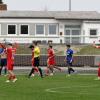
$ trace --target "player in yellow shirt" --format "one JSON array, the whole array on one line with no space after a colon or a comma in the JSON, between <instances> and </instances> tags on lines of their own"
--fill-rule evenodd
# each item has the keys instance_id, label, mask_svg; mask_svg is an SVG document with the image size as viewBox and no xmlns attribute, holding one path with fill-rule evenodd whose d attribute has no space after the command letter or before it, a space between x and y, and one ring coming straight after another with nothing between
<instances>
[{"instance_id":1,"label":"player in yellow shirt","mask_svg":"<svg viewBox=\"0 0 100 100\"><path fill-rule=\"evenodd\" d=\"M40 48L38 47L38 43L36 41L33 43L34 47L34 67L37 67L40 73L41 77L42 79L43 77L42 70L39 66L40 60ZM35 69L36 68L33 68L30 74L30 76L33 72L34 74Z\"/></svg>"}]
</instances>

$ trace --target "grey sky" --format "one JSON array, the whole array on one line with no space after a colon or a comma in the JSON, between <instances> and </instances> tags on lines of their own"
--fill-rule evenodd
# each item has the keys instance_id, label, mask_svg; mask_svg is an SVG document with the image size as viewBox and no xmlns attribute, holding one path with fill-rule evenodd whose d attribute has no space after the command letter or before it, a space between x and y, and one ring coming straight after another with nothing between
<instances>
[{"instance_id":1,"label":"grey sky","mask_svg":"<svg viewBox=\"0 0 100 100\"><path fill-rule=\"evenodd\" d=\"M48 10L52 10L63 11L68 10L68 1L70 0L3 0L4 2L4 3L8 4L8 9L11 10L37 10L35 11L39 10L43 10L47 8ZM72 0L72 10L77 11L99 11L100 13L100 0Z\"/></svg>"}]
</instances>

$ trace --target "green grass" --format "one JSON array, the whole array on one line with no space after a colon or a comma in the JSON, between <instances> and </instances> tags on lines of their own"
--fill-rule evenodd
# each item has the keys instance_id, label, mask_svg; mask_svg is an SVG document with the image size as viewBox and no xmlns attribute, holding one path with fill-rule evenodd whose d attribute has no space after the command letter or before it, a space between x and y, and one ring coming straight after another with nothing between
<instances>
[{"instance_id":1,"label":"green grass","mask_svg":"<svg viewBox=\"0 0 100 100\"><path fill-rule=\"evenodd\" d=\"M100 55L100 49L94 48L93 46L89 45L87 46L83 46L78 53L75 54L77 55Z\"/></svg>"},{"instance_id":2,"label":"green grass","mask_svg":"<svg viewBox=\"0 0 100 100\"><path fill-rule=\"evenodd\" d=\"M29 79L24 76L16 76L18 77L18 81L15 83L5 83L6 78L2 76L1 78L0 76L0 100L100 100L100 81L96 81L93 79L97 77L92 75L85 76L87 75L74 75L70 77L66 78L65 75L61 74L62 75L56 75L52 77L46 77L42 79L41 78L36 76L37 77L31 78Z\"/></svg>"},{"instance_id":3,"label":"green grass","mask_svg":"<svg viewBox=\"0 0 100 100\"><path fill-rule=\"evenodd\" d=\"M76 45L72 45L72 49L74 50L76 56L77 55L100 55L100 49L95 48L91 45L82 45L84 46L80 45L81 46ZM66 47L65 45L61 46L63 45L54 45L55 54L58 55L65 55ZM31 54L31 51L27 46L23 45L19 45L18 49L17 50L17 54ZM47 53L47 51L48 45L40 45L41 54L46 55Z\"/></svg>"}]
</instances>

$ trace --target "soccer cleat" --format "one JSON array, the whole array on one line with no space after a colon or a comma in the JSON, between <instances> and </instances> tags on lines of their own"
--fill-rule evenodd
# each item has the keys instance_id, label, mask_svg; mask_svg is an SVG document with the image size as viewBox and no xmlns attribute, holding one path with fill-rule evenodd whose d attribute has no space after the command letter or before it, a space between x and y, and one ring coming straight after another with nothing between
<instances>
[{"instance_id":1,"label":"soccer cleat","mask_svg":"<svg viewBox=\"0 0 100 100\"><path fill-rule=\"evenodd\" d=\"M66 78L71 76L69 73L67 76L66 74Z\"/></svg>"},{"instance_id":2,"label":"soccer cleat","mask_svg":"<svg viewBox=\"0 0 100 100\"><path fill-rule=\"evenodd\" d=\"M94 80L100 80L100 77L99 77Z\"/></svg>"},{"instance_id":3,"label":"soccer cleat","mask_svg":"<svg viewBox=\"0 0 100 100\"><path fill-rule=\"evenodd\" d=\"M50 76L53 76L53 73L50 73Z\"/></svg>"},{"instance_id":4,"label":"soccer cleat","mask_svg":"<svg viewBox=\"0 0 100 100\"><path fill-rule=\"evenodd\" d=\"M6 83L9 83L10 81L11 80L6 80Z\"/></svg>"},{"instance_id":5,"label":"soccer cleat","mask_svg":"<svg viewBox=\"0 0 100 100\"><path fill-rule=\"evenodd\" d=\"M34 77L36 75L32 74L31 77Z\"/></svg>"},{"instance_id":6,"label":"soccer cleat","mask_svg":"<svg viewBox=\"0 0 100 100\"><path fill-rule=\"evenodd\" d=\"M17 80L17 79L18 78L13 79L12 83L13 82L14 84Z\"/></svg>"}]
</instances>

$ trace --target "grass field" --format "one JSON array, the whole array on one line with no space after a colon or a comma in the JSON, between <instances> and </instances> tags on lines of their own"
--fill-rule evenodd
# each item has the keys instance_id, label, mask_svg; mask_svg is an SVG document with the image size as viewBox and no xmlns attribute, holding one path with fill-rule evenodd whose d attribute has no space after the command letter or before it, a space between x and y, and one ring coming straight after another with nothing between
<instances>
[{"instance_id":1,"label":"grass field","mask_svg":"<svg viewBox=\"0 0 100 100\"><path fill-rule=\"evenodd\" d=\"M100 81L93 80L97 77L93 75L75 75L66 78L64 74L60 74L62 75L57 75L50 77L46 77L42 79L41 78L37 76L33 78L28 79L26 76L16 76L18 77L18 81L15 83L5 83L6 78L2 76L0 78L0 100L100 100Z\"/></svg>"}]
</instances>

